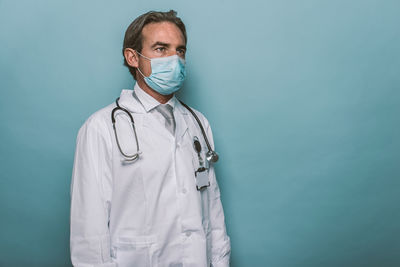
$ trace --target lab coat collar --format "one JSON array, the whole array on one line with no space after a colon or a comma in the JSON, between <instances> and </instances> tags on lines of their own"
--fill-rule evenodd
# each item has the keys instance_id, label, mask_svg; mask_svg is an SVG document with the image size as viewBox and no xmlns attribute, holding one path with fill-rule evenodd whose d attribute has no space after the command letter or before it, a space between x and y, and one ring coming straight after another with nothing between
<instances>
[{"instance_id":1,"label":"lab coat collar","mask_svg":"<svg viewBox=\"0 0 400 267\"><path fill-rule=\"evenodd\" d=\"M130 89L123 89L121 93L119 102L120 106L125 108L134 113L145 113L150 111L156 107L160 104L157 100L152 97L145 92L139 86L137 82L134 87L134 91ZM185 107L179 102L175 95L167 102L173 107L174 113L175 110L184 115L187 115L187 111Z\"/></svg>"},{"instance_id":2,"label":"lab coat collar","mask_svg":"<svg viewBox=\"0 0 400 267\"><path fill-rule=\"evenodd\" d=\"M146 112L150 112L153 109L160 105L160 104L157 100L147 93L136 83L134 87L134 92L139 100L146 111ZM175 95L173 95L173 96L166 104L172 105L173 111L177 105L178 101Z\"/></svg>"},{"instance_id":3,"label":"lab coat collar","mask_svg":"<svg viewBox=\"0 0 400 267\"><path fill-rule=\"evenodd\" d=\"M119 101L118 100L120 106L128 110L133 113L146 113L146 111L138 99L133 96L133 90L129 89L123 89L121 92L120 96Z\"/></svg>"},{"instance_id":4,"label":"lab coat collar","mask_svg":"<svg viewBox=\"0 0 400 267\"><path fill-rule=\"evenodd\" d=\"M180 115L187 115L185 107L179 102L174 94L172 98L166 103L172 106L176 123L176 133L177 143L180 143L182 139L188 128L187 123L185 116ZM146 112L149 112L161 104L155 99L147 93L136 83L134 87L134 91L133 93L135 98L137 98ZM148 126L149 121L144 121L144 126Z\"/></svg>"},{"instance_id":5,"label":"lab coat collar","mask_svg":"<svg viewBox=\"0 0 400 267\"><path fill-rule=\"evenodd\" d=\"M181 143L185 134L188 129L188 119L187 115L188 115L186 108L179 102L175 96L169 101L173 104L176 123L176 133L177 143ZM135 91L128 89L123 89L121 93L119 101L119 105L124 108L133 113L139 114L143 114L147 113L145 106L141 102L138 95L133 93ZM138 116L140 117L135 117L135 124L142 125L146 127L150 127L150 122L146 120L142 120L142 116Z\"/></svg>"},{"instance_id":6,"label":"lab coat collar","mask_svg":"<svg viewBox=\"0 0 400 267\"><path fill-rule=\"evenodd\" d=\"M136 81L136 83L134 87L134 95L135 93L137 97L144 108L146 112L149 112L160 104L159 102L147 93L142 89L140 87Z\"/></svg>"},{"instance_id":7,"label":"lab coat collar","mask_svg":"<svg viewBox=\"0 0 400 267\"><path fill-rule=\"evenodd\" d=\"M175 96L170 100L174 99L172 100L176 103L174 103L175 107L174 105L174 110L176 110L180 113L184 115L187 115L188 110L180 103L178 99Z\"/></svg>"}]
</instances>

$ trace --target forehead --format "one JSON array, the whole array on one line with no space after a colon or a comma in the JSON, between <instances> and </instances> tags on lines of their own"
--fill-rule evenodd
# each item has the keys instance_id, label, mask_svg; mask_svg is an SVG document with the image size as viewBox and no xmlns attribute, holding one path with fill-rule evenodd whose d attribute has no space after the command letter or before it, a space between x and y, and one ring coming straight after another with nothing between
<instances>
[{"instance_id":1,"label":"forehead","mask_svg":"<svg viewBox=\"0 0 400 267\"><path fill-rule=\"evenodd\" d=\"M185 45L184 37L181 31L174 23L170 22L154 22L148 24L144 26L143 31L142 29L143 45L148 44L150 45L157 42L170 43L172 44L175 43L178 45Z\"/></svg>"}]
</instances>

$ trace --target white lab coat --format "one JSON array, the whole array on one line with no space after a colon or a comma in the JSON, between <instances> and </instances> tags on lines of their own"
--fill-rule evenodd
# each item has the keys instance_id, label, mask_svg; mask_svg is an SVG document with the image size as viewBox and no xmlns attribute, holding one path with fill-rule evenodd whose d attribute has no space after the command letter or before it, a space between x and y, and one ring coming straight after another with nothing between
<instances>
[{"instance_id":1,"label":"white lab coat","mask_svg":"<svg viewBox=\"0 0 400 267\"><path fill-rule=\"evenodd\" d=\"M119 102L121 106L129 110L134 118L141 154L139 160L132 163L126 162L118 149L111 122L111 111L116 105L112 104L94 113L84 124L78 133L71 186L71 259L74 266L119 267L132 266L145 267L149 266L162 267L170 266L179 267L224 267L229 266L230 241L226 231L223 210L220 199L220 194L213 167L210 166L209 175L210 187L201 192L196 189L194 172L199 165L198 156L193 147L193 139L196 135L201 142L203 159L207 148L197 123L190 113L177 100L174 112L176 123L175 139L162 124L147 113L141 104L132 94L132 90L122 90ZM122 149L128 154L136 153L136 144L128 116L121 112L117 112L117 130ZM209 123L201 113L195 111L202 123L212 146L213 140Z\"/></svg>"}]
</instances>

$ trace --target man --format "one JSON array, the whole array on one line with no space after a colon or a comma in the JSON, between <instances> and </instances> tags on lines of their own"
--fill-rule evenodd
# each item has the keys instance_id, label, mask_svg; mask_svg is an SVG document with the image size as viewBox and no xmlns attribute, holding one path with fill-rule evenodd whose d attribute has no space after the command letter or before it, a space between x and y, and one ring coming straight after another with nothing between
<instances>
[{"instance_id":1,"label":"man","mask_svg":"<svg viewBox=\"0 0 400 267\"><path fill-rule=\"evenodd\" d=\"M166 12L149 12L136 18L126 31L123 48L125 62L136 81L134 90L123 90L118 101L119 109L114 103L94 113L84 124L78 132L71 187L71 259L74 266L118 267L131 266L184 267L229 266L230 241L227 235L219 191L213 167L208 154L214 146L210 127L207 120L201 113L194 111L206 133L203 137L200 125L190 111L177 100L174 94L182 85L185 75L186 31L184 25L173 10ZM115 119L115 130L112 126Z\"/></svg>"}]
</instances>

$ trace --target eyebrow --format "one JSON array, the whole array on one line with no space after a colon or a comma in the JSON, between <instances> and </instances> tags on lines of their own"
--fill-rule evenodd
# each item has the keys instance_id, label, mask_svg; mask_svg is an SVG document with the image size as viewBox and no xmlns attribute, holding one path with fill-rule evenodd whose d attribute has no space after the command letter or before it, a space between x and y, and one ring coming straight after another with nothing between
<instances>
[{"instance_id":1,"label":"eyebrow","mask_svg":"<svg viewBox=\"0 0 400 267\"><path fill-rule=\"evenodd\" d=\"M177 49L184 49L186 51L187 50L185 45L181 45L177 47L179 48Z\"/></svg>"},{"instance_id":2,"label":"eyebrow","mask_svg":"<svg viewBox=\"0 0 400 267\"><path fill-rule=\"evenodd\" d=\"M152 45L151 48L155 48L156 46L160 46L169 47L170 45L169 44L158 41Z\"/></svg>"},{"instance_id":3,"label":"eyebrow","mask_svg":"<svg viewBox=\"0 0 400 267\"><path fill-rule=\"evenodd\" d=\"M170 44L158 41L152 45L151 48L155 48L157 46L170 47ZM181 45L176 48L180 49L184 49L185 51L187 50L185 45Z\"/></svg>"}]
</instances>

